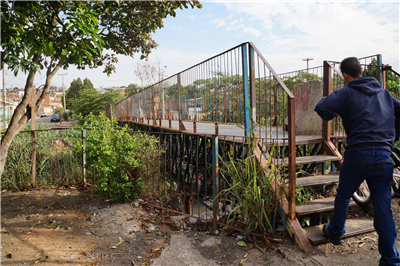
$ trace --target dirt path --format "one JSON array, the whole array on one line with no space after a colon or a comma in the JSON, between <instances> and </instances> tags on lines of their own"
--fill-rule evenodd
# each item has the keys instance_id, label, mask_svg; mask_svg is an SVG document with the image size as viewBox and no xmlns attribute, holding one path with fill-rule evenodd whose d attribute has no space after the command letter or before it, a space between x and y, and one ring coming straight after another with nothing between
<instances>
[{"instance_id":1,"label":"dirt path","mask_svg":"<svg viewBox=\"0 0 400 266\"><path fill-rule=\"evenodd\" d=\"M186 230L180 228L180 217L168 217L164 214L159 216L158 210L136 207L134 203L115 204L107 201L106 198L93 196L90 190L70 188L54 188L21 192L2 191L1 200L1 265L122 265L161 265L165 266L186 265L245 265L344 265L361 266L378 264L377 237L375 232L345 239L345 244L341 246L326 244L316 246L313 252L305 254L292 245L275 244L270 250L260 243L256 247L253 241L247 241L247 247L237 246L238 238L216 235L208 231L201 230L193 224L188 226ZM392 203L396 224L400 225L400 208L396 199Z\"/></svg>"}]
</instances>

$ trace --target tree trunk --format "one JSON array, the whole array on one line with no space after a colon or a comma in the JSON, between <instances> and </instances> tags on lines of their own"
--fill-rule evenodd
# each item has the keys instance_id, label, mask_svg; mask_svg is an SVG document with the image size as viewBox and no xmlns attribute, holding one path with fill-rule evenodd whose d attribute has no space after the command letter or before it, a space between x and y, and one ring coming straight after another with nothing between
<instances>
[{"instance_id":1,"label":"tree trunk","mask_svg":"<svg viewBox=\"0 0 400 266\"><path fill-rule=\"evenodd\" d=\"M7 155L13 139L25 126L27 122L31 119L30 107L29 105L32 95L34 89L33 82L36 74L36 70L30 72L27 78L25 88L25 93L22 100L18 106L17 106L11 119L10 124L6 131L1 140L0 155L0 177L2 176L5 166ZM51 81L54 76L58 71L64 63L65 57L60 60L53 70L51 68L51 63L47 70L46 76L46 83L44 84L43 91L36 103L36 110L39 110L45 98L49 92ZM32 60L35 65L39 62L40 55L35 55Z\"/></svg>"}]
</instances>

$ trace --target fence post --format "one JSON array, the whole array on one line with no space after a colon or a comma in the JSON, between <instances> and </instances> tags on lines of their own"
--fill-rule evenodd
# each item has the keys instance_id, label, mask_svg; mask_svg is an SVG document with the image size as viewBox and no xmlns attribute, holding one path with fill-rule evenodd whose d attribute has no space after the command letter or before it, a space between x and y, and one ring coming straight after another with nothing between
<instances>
[{"instance_id":1,"label":"fence post","mask_svg":"<svg viewBox=\"0 0 400 266\"><path fill-rule=\"evenodd\" d=\"M86 183L86 148L85 143L86 133L86 129L82 129L82 173L83 183Z\"/></svg>"},{"instance_id":2,"label":"fence post","mask_svg":"<svg viewBox=\"0 0 400 266\"><path fill-rule=\"evenodd\" d=\"M212 157L213 177L213 226L216 231L217 228L217 223L219 219L219 178L218 157L218 136L213 134L212 139Z\"/></svg>"},{"instance_id":3,"label":"fence post","mask_svg":"<svg viewBox=\"0 0 400 266\"><path fill-rule=\"evenodd\" d=\"M32 181L32 187L36 189L37 184L36 167L36 138L35 134L36 116L36 90L35 86L33 86L33 90L31 98L31 161Z\"/></svg>"},{"instance_id":4,"label":"fence post","mask_svg":"<svg viewBox=\"0 0 400 266\"><path fill-rule=\"evenodd\" d=\"M248 137L250 132L251 132L250 123L250 109L249 88L249 83L248 68L247 64L248 58L247 60L248 55L247 48L247 44L243 44L245 45L242 45L242 60L243 80L243 90L244 96L243 94L244 104L244 120L245 132L245 136Z\"/></svg>"}]
</instances>

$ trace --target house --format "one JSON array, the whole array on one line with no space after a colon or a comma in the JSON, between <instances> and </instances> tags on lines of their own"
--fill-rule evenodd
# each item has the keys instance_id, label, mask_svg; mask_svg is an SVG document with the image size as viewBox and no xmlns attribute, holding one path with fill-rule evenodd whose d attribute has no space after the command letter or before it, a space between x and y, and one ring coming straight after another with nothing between
<instances>
[{"instance_id":1,"label":"house","mask_svg":"<svg viewBox=\"0 0 400 266\"><path fill-rule=\"evenodd\" d=\"M1 99L0 102L0 115L1 119L0 124L0 128L5 128L8 126L8 122L11 118L18 104L16 104L12 102L6 101L4 105L4 99ZM6 123L4 125L4 114L5 116Z\"/></svg>"}]
</instances>

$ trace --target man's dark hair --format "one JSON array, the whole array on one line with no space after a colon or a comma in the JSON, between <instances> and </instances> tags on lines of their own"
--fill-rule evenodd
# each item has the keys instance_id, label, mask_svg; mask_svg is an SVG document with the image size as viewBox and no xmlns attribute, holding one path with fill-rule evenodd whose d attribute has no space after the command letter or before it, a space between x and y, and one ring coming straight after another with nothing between
<instances>
[{"instance_id":1,"label":"man's dark hair","mask_svg":"<svg viewBox=\"0 0 400 266\"><path fill-rule=\"evenodd\" d=\"M357 58L355 57L348 57L343 60L340 65L340 69L342 73L345 73L349 75L354 78L358 78L362 76L361 75L362 71L361 66Z\"/></svg>"}]
</instances>

